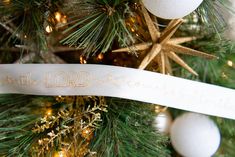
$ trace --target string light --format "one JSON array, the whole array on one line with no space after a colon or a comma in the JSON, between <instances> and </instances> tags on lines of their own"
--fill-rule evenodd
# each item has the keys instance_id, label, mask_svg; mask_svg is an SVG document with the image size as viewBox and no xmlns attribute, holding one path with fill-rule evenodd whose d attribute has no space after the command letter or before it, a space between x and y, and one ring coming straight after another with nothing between
<instances>
[{"instance_id":1,"label":"string light","mask_svg":"<svg viewBox=\"0 0 235 157\"><path fill-rule=\"evenodd\" d=\"M66 24L67 22L67 16L64 15L64 16L59 12L55 12L54 15L55 13L55 18L58 23L61 23Z\"/></svg>"},{"instance_id":2,"label":"string light","mask_svg":"<svg viewBox=\"0 0 235 157\"><path fill-rule=\"evenodd\" d=\"M228 60L227 63L228 66L233 67L233 62L230 60Z\"/></svg>"},{"instance_id":3,"label":"string light","mask_svg":"<svg viewBox=\"0 0 235 157\"><path fill-rule=\"evenodd\" d=\"M52 109L48 109L46 112L47 117L48 116L51 116L52 114Z\"/></svg>"},{"instance_id":4,"label":"string light","mask_svg":"<svg viewBox=\"0 0 235 157\"><path fill-rule=\"evenodd\" d=\"M46 32L49 33L51 33L53 31L52 27L48 25L46 28Z\"/></svg>"},{"instance_id":5,"label":"string light","mask_svg":"<svg viewBox=\"0 0 235 157\"><path fill-rule=\"evenodd\" d=\"M43 144L43 140L38 140L38 144L41 145Z\"/></svg>"},{"instance_id":6,"label":"string light","mask_svg":"<svg viewBox=\"0 0 235 157\"><path fill-rule=\"evenodd\" d=\"M100 53L97 57L98 60L103 60L104 56L103 53Z\"/></svg>"},{"instance_id":7,"label":"string light","mask_svg":"<svg viewBox=\"0 0 235 157\"><path fill-rule=\"evenodd\" d=\"M7 5L8 4L10 4L11 0L3 0L3 3Z\"/></svg>"},{"instance_id":8,"label":"string light","mask_svg":"<svg viewBox=\"0 0 235 157\"><path fill-rule=\"evenodd\" d=\"M157 105L155 107L155 112L158 113L165 112L166 111L168 107L165 107Z\"/></svg>"},{"instance_id":9,"label":"string light","mask_svg":"<svg viewBox=\"0 0 235 157\"><path fill-rule=\"evenodd\" d=\"M62 19L61 17L61 23L66 24L67 22L67 17L65 16L64 15Z\"/></svg>"},{"instance_id":10,"label":"string light","mask_svg":"<svg viewBox=\"0 0 235 157\"><path fill-rule=\"evenodd\" d=\"M87 62L82 55L81 57L80 55L80 63L82 64L86 64Z\"/></svg>"},{"instance_id":11,"label":"string light","mask_svg":"<svg viewBox=\"0 0 235 157\"><path fill-rule=\"evenodd\" d=\"M56 27L54 28L58 29L63 28L65 25L66 27L67 21L67 16L66 16L59 12L55 12L54 15L55 15L56 23Z\"/></svg>"},{"instance_id":12,"label":"string light","mask_svg":"<svg viewBox=\"0 0 235 157\"><path fill-rule=\"evenodd\" d=\"M60 12L55 12L55 20L56 18L57 22L61 22L61 18L62 16Z\"/></svg>"},{"instance_id":13,"label":"string light","mask_svg":"<svg viewBox=\"0 0 235 157\"><path fill-rule=\"evenodd\" d=\"M222 72L222 76L225 80L226 79L229 77L224 73L226 72Z\"/></svg>"}]
</instances>

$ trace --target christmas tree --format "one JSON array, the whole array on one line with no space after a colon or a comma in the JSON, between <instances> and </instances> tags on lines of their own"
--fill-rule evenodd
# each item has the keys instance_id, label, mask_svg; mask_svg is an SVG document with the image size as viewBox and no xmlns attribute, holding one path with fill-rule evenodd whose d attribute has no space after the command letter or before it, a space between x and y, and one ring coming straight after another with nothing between
<instances>
[{"instance_id":1,"label":"christmas tree","mask_svg":"<svg viewBox=\"0 0 235 157\"><path fill-rule=\"evenodd\" d=\"M82 0L0 0L0 140L0 157L120 157L176 157L180 156L193 157L235 157L235 117L233 101L235 97L235 78L234 35L233 28L235 16L233 7L234 3L226 0Z\"/></svg>"}]
</instances>

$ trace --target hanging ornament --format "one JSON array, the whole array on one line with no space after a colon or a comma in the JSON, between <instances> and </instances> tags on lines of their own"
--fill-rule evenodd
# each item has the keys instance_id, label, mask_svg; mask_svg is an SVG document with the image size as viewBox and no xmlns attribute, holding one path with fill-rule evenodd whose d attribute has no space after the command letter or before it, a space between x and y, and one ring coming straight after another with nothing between
<instances>
[{"instance_id":1,"label":"hanging ornament","mask_svg":"<svg viewBox=\"0 0 235 157\"><path fill-rule=\"evenodd\" d=\"M213 155L217 150L219 146L220 142L220 133L218 128L214 122L206 116L200 114L192 113L186 113L179 117L175 120L171 127L170 134L171 141L173 146L177 152L183 156L188 157L209 157Z\"/></svg>"},{"instance_id":2,"label":"hanging ornament","mask_svg":"<svg viewBox=\"0 0 235 157\"><path fill-rule=\"evenodd\" d=\"M146 22L151 38L151 40L147 42L145 42L128 47L115 50L111 51L117 53L121 52L140 51L146 50L149 51L144 58L140 64L138 68L140 69L144 69L153 61L157 62L159 66L160 72L164 74L172 74L172 70L170 62L170 59L174 61L194 75L198 75L192 68L179 57L177 53L194 56L202 57L208 59L213 59L217 58L216 56L209 54L180 45L180 44L191 41L197 39L194 37L181 37L174 38L172 37L182 23L182 19L180 19L172 20L165 29L161 33L158 26L157 21L152 20L152 19L147 11L144 7L142 4L141 6L144 18Z\"/></svg>"},{"instance_id":3,"label":"hanging ornament","mask_svg":"<svg viewBox=\"0 0 235 157\"><path fill-rule=\"evenodd\" d=\"M174 19L181 18L189 14L195 10L202 2L204 0L143 0L144 5L147 9L150 12L156 16L166 19Z\"/></svg>"},{"instance_id":4,"label":"hanging ornament","mask_svg":"<svg viewBox=\"0 0 235 157\"><path fill-rule=\"evenodd\" d=\"M235 39L235 26L234 28L235 22L235 17L233 11L232 11L229 9L225 10L220 10L220 11L222 14L223 18L225 21L227 25L224 33L224 38L234 41ZM230 1L231 8L235 8L235 1L231 0Z\"/></svg>"},{"instance_id":5,"label":"hanging ornament","mask_svg":"<svg viewBox=\"0 0 235 157\"><path fill-rule=\"evenodd\" d=\"M172 118L170 112L165 108L161 108L163 107L156 106L155 109L155 113L156 111L157 115L154 119L153 125L156 129L157 131L161 133L168 134L172 123Z\"/></svg>"}]
</instances>

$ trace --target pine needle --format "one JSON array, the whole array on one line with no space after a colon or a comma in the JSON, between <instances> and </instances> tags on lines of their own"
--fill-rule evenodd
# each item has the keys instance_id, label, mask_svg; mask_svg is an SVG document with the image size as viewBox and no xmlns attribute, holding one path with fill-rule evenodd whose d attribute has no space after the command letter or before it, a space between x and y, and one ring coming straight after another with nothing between
<instances>
[{"instance_id":1,"label":"pine needle","mask_svg":"<svg viewBox=\"0 0 235 157\"><path fill-rule=\"evenodd\" d=\"M109 110L108 108L108 113L104 114L103 123L97 132L96 136L92 145L92 151L96 151L99 157L115 157L119 156L138 157L144 157L142 156L151 157L165 157L169 156L169 152L167 148L167 137L155 131L152 125L153 111L150 105L145 104L133 101L126 100L113 98L110 98L108 102Z\"/></svg>"},{"instance_id":2,"label":"pine needle","mask_svg":"<svg viewBox=\"0 0 235 157\"><path fill-rule=\"evenodd\" d=\"M130 3L126 0L101 1L89 0L84 0L78 2L74 1L70 2L73 4L68 5L68 10L77 10L79 11L73 19L75 19L69 23L73 23L64 33L70 32L69 35L62 40L61 43L71 46L75 46L79 49L84 49L84 53L87 57L96 53L96 52L100 52L104 53L108 51L116 39L121 45L127 45L134 41L133 37L126 27L125 22L125 17L132 13L131 12L127 4Z\"/></svg>"}]
</instances>

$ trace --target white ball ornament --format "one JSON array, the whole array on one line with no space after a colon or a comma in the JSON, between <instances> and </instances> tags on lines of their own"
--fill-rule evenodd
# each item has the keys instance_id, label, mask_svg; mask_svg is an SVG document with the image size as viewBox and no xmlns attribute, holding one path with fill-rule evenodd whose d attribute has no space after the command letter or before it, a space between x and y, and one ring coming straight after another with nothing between
<instances>
[{"instance_id":1,"label":"white ball ornament","mask_svg":"<svg viewBox=\"0 0 235 157\"><path fill-rule=\"evenodd\" d=\"M174 19L181 18L189 14L195 10L202 2L204 0L143 0L143 3L144 5L147 9L150 12L154 15L161 18L168 19Z\"/></svg>"},{"instance_id":2,"label":"white ball ornament","mask_svg":"<svg viewBox=\"0 0 235 157\"><path fill-rule=\"evenodd\" d=\"M229 10L230 9L224 10L221 9L221 10L218 11L221 12L226 23L227 23L227 27L225 31L224 37L227 39L235 41L235 18L234 13ZM233 8L235 8L235 2L234 0L230 0L231 6Z\"/></svg>"},{"instance_id":3,"label":"white ball ornament","mask_svg":"<svg viewBox=\"0 0 235 157\"><path fill-rule=\"evenodd\" d=\"M180 154L185 157L211 157L217 150L220 144L220 133L218 128L214 122L206 116L200 114L192 113L186 113L176 119L173 123L170 130L170 134L171 142L175 150Z\"/></svg>"},{"instance_id":4,"label":"white ball ornament","mask_svg":"<svg viewBox=\"0 0 235 157\"><path fill-rule=\"evenodd\" d=\"M159 131L161 133L168 134L172 123L172 118L169 112L168 111L164 111L164 112L157 113L159 114L155 117L154 122L153 124L156 129L156 131Z\"/></svg>"}]
</instances>

